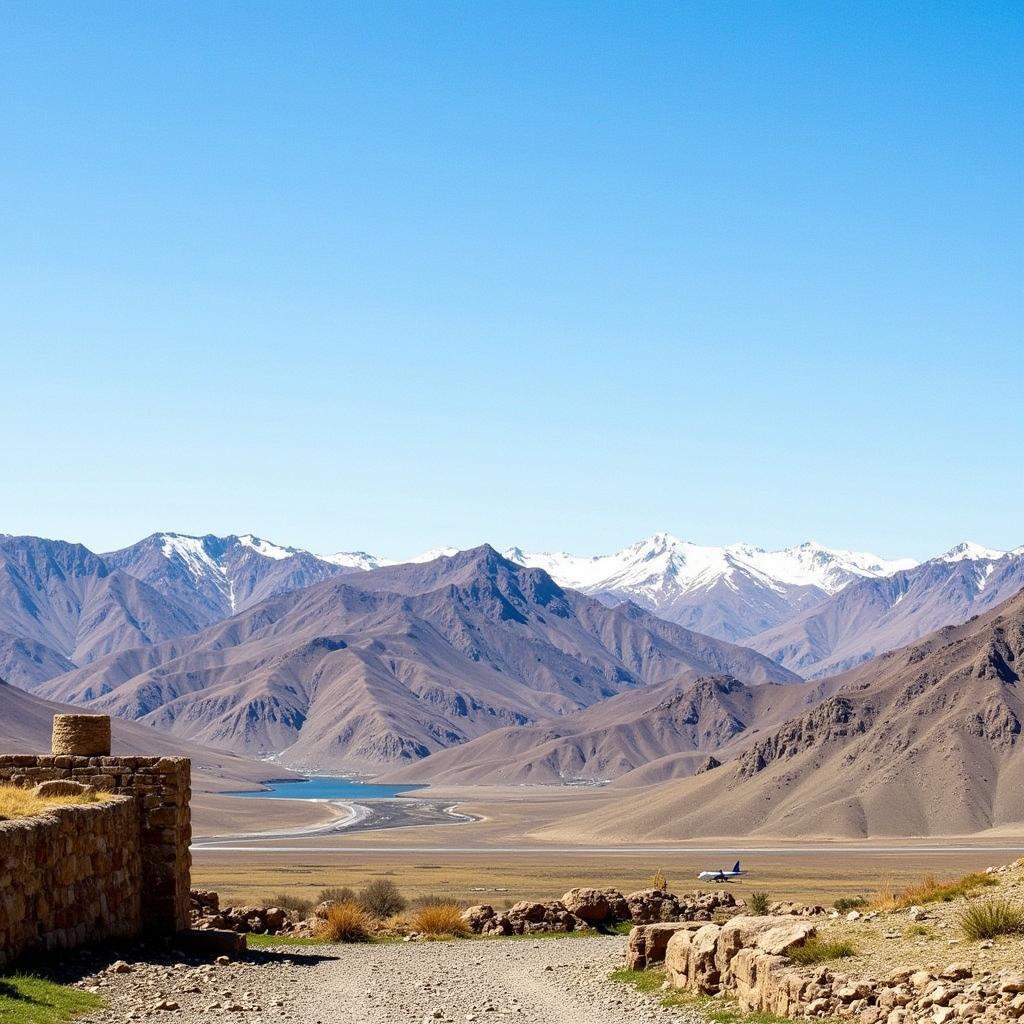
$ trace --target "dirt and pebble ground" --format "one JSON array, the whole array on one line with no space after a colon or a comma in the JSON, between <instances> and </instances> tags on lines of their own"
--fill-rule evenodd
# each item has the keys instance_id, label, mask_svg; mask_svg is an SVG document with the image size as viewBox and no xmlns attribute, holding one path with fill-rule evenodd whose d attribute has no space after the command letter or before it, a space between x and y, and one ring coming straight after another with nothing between
<instances>
[{"instance_id":1,"label":"dirt and pebble ground","mask_svg":"<svg viewBox=\"0 0 1024 1024\"><path fill-rule=\"evenodd\" d=\"M663 1008L658 999L609 979L610 972L624 966L625 936L527 940L471 940L275 948L250 952L246 960L219 965L172 958L127 963L128 970L88 964L95 972L80 980L82 987L95 988L107 999L108 1009L81 1019L84 1024L121 1024L128 1021L162 1021L168 1024L193 1024L218 1019L289 1024L393 1024L514 1020L520 1024L605 1024L619 1020L632 1022L673 1021L700 1024L704 1019L692 1008Z\"/></svg>"}]
</instances>

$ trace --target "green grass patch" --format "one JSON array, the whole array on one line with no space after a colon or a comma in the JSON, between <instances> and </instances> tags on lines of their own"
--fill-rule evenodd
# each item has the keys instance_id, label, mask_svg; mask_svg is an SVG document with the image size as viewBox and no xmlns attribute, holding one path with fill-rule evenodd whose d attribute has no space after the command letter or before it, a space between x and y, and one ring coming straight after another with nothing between
<instances>
[{"instance_id":1,"label":"green grass patch","mask_svg":"<svg viewBox=\"0 0 1024 1024\"><path fill-rule=\"evenodd\" d=\"M810 965L856 956L856 951L849 942L823 939L819 937L809 938L803 945L791 949L787 955L796 962L805 965Z\"/></svg>"},{"instance_id":2,"label":"green grass patch","mask_svg":"<svg viewBox=\"0 0 1024 1024\"><path fill-rule=\"evenodd\" d=\"M659 991L665 979L664 971L659 969L638 970L624 969L619 969L612 972L609 976L610 980L629 985L641 992L653 993Z\"/></svg>"},{"instance_id":3,"label":"green grass patch","mask_svg":"<svg viewBox=\"0 0 1024 1024\"><path fill-rule=\"evenodd\" d=\"M19 975L0 977L0 1024L59 1024L104 1006L103 1001L98 995L59 985L34 976Z\"/></svg>"}]
</instances>

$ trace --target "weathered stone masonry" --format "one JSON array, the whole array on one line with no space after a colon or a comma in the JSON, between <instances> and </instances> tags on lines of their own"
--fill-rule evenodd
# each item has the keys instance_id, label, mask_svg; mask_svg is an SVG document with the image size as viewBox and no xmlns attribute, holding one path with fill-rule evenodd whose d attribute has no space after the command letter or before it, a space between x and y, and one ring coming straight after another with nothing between
<instances>
[{"instance_id":1,"label":"weathered stone masonry","mask_svg":"<svg viewBox=\"0 0 1024 1024\"><path fill-rule=\"evenodd\" d=\"M138 813L132 798L114 797L102 803L56 808L34 818L0 822L0 969L26 953L72 948L85 942L138 934L142 925L142 864Z\"/></svg>"},{"instance_id":2,"label":"weathered stone masonry","mask_svg":"<svg viewBox=\"0 0 1024 1024\"><path fill-rule=\"evenodd\" d=\"M130 800L116 801L117 813L111 812L109 804L62 808L55 813L63 824L60 832L46 834L61 838L62 847L75 867L92 857L92 873L114 872L129 892L124 901L114 900L125 916L105 934L171 934L188 928L191 855L190 764L188 758L61 754L41 755L0 755L0 782L32 787L49 779L70 779ZM17 909L18 898L7 896L19 888L21 875L32 875L38 868L7 841L8 833L20 835L19 828L44 830L49 815L0 825L0 916L0 963L14 956L4 942L3 913L9 902ZM59 939L41 939L43 945L66 946L104 936L93 929L84 911L83 921L71 921L65 912L59 924L46 917L51 908L46 901L24 910L40 934L59 933ZM85 841L96 831L110 841L109 861ZM67 737L67 722L56 716L54 734ZM131 851L137 846L140 867L137 873L130 871ZM82 823L83 845L78 844L70 821ZM113 820L114 832L108 833L105 825L90 823ZM137 897L140 914L135 919L130 908ZM72 925L76 936L87 935L70 943ZM102 886L106 879L95 880Z\"/></svg>"}]
</instances>

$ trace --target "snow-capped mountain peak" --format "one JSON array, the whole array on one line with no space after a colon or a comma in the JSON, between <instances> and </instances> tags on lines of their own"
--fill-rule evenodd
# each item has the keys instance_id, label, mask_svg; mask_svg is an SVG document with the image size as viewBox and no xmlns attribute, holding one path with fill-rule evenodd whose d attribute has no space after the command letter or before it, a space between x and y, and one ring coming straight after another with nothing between
<instances>
[{"instance_id":1,"label":"snow-capped mountain peak","mask_svg":"<svg viewBox=\"0 0 1024 1024\"><path fill-rule=\"evenodd\" d=\"M608 601L631 600L683 625L734 641L748 636L830 596L857 578L887 576L917 564L911 559L887 560L873 554L830 549L811 541L791 548L771 551L741 542L723 547L699 545L667 533L657 533L613 554L583 558L563 552L527 553L512 547L503 554L515 562L543 568L562 585L592 593Z\"/></svg>"},{"instance_id":2,"label":"snow-capped mountain peak","mask_svg":"<svg viewBox=\"0 0 1024 1024\"><path fill-rule=\"evenodd\" d=\"M971 541L963 541L946 552L936 557L935 561L954 562L965 560L997 560L1012 552L1007 552L996 549L988 548Z\"/></svg>"},{"instance_id":3,"label":"snow-capped mountain peak","mask_svg":"<svg viewBox=\"0 0 1024 1024\"><path fill-rule=\"evenodd\" d=\"M331 554L323 554L316 556L322 560L337 566L364 571L368 571L385 566L397 564L390 560L377 557L363 551L341 551Z\"/></svg>"}]
</instances>

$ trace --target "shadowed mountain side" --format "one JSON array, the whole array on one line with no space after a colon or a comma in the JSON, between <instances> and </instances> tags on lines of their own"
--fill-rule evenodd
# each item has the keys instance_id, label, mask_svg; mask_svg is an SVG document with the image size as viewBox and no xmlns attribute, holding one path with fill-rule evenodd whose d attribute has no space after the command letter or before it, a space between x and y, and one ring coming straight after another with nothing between
<instances>
[{"instance_id":1,"label":"shadowed mountain side","mask_svg":"<svg viewBox=\"0 0 1024 1024\"><path fill-rule=\"evenodd\" d=\"M148 648L124 652L51 681L43 691L46 696L152 724L191 739L245 753L280 756L286 763L312 768L374 770L387 763L410 762L500 727L568 714L619 692L664 681L690 669L702 674L726 672L752 682L791 681L799 678L754 652L665 623L631 605L609 610L596 600L558 587L544 571L519 567L485 546L428 563L390 567L327 582L268 600L197 635Z\"/></svg>"},{"instance_id":2,"label":"shadowed mountain side","mask_svg":"<svg viewBox=\"0 0 1024 1024\"><path fill-rule=\"evenodd\" d=\"M255 789L260 781L290 776L285 770L179 740L142 725L115 719L112 723L112 753L117 754L133 754L151 756L186 756L192 760L193 788L202 792L216 792L235 789ZM50 702L0 681L0 753L47 753L50 749L53 714L74 713L80 709Z\"/></svg>"},{"instance_id":3,"label":"shadowed mountain side","mask_svg":"<svg viewBox=\"0 0 1024 1024\"><path fill-rule=\"evenodd\" d=\"M811 678L843 672L884 652L904 646L948 624L965 622L970 615L985 613L1024 588L1024 555L1012 552L998 557L941 557L884 578L859 579L813 609L773 629L758 634L744 642L791 669Z\"/></svg>"},{"instance_id":4,"label":"shadowed mountain side","mask_svg":"<svg viewBox=\"0 0 1024 1024\"><path fill-rule=\"evenodd\" d=\"M750 687L729 676L697 676L692 671L665 683L621 694L562 719L523 727L497 730L480 739L435 754L423 762L387 774L383 781L428 781L439 784L543 784L616 780L618 785L636 785L691 775L708 761L709 754L732 751L758 733L781 724L833 692L830 684L766 684ZM633 776L650 769L642 778L633 781Z\"/></svg>"},{"instance_id":5,"label":"shadowed mountain side","mask_svg":"<svg viewBox=\"0 0 1024 1024\"><path fill-rule=\"evenodd\" d=\"M754 834L777 836L919 836L967 834L996 827L1019 827L1024 820L1024 741L1021 734L1024 710L1018 671L1024 651L1024 593L984 616L934 633L919 644L888 654L833 680L842 690L753 744L733 760L693 778L670 782L628 795L596 812L573 817L536 833L549 840L613 842Z\"/></svg>"}]
</instances>

